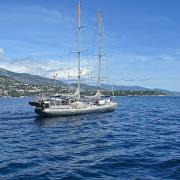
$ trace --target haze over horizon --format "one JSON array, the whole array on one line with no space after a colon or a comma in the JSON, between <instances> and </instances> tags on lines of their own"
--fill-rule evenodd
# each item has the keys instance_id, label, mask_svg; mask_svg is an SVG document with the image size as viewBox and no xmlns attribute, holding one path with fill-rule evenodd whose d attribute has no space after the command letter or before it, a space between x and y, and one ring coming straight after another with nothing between
<instances>
[{"instance_id":1,"label":"haze over horizon","mask_svg":"<svg viewBox=\"0 0 180 180\"><path fill-rule=\"evenodd\" d=\"M180 1L176 0L153 0L149 1L137 0L118 0L120 1L113 0L109 1L103 0L93 0L89 1L81 0L81 6L82 24L86 27L82 30L81 43L82 50L90 50L82 54L82 69L85 74L88 72L87 67L90 63L90 70L92 71L98 57L89 58L92 48L96 49L97 45L96 38L97 12L99 8L102 10L104 31L106 36L103 46L108 48L111 73L114 83L120 85L137 86L141 86L149 88L159 88L174 91L180 91L180 76L179 72L180 66L180 16L179 11L180 5ZM77 0L52 0L33 0L29 1L17 0L2 0L0 8L0 20L1 24L0 33L0 68L4 68L15 72L36 74L48 77L52 77L54 73L59 73L62 78L63 74L67 74L67 70L61 68L68 64L72 69L72 75L76 74L76 54L68 52L76 50L76 29L72 27L76 26L77 14ZM95 49L92 53L96 53Z\"/></svg>"}]
</instances>

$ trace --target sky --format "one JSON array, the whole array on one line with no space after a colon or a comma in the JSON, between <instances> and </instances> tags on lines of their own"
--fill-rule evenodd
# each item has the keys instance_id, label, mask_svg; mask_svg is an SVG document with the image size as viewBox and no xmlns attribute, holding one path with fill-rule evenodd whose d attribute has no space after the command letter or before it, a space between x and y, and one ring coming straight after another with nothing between
<instances>
[{"instance_id":1,"label":"sky","mask_svg":"<svg viewBox=\"0 0 180 180\"><path fill-rule=\"evenodd\" d=\"M103 68L106 61L110 70L113 84L133 86L142 86L150 88L158 88L176 91L180 91L180 15L179 11L180 7L180 0L85 0L81 0L81 24L85 27L81 29L81 43L82 57L81 68L84 75L93 73L97 68L97 13L99 9L102 11L103 21L103 32L102 47L104 55L103 58ZM0 7L0 67L17 72L30 73L52 78L53 74L57 73L59 79L66 78L69 72L71 77L76 77L77 57L76 50L77 52L77 29L75 28L77 24L77 0L33 0L29 1L23 0L1 0Z\"/></svg>"}]
</instances>

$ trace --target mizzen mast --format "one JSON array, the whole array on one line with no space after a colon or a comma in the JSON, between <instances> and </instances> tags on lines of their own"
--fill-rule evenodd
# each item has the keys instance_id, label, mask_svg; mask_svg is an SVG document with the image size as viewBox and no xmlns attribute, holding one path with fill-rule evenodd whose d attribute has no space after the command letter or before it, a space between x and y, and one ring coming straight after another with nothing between
<instances>
[{"instance_id":1,"label":"mizzen mast","mask_svg":"<svg viewBox=\"0 0 180 180\"><path fill-rule=\"evenodd\" d=\"M80 92L80 52L81 54L80 47L80 33L81 27L81 23L80 19L81 21L80 17L81 13L80 10L81 12L80 5L80 1L78 1L78 26L77 24L78 32L78 53L77 51L78 55L78 92Z\"/></svg>"},{"instance_id":2,"label":"mizzen mast","mask_svg":"<svg viewBox=\"0 0 180 180\"><path fill-rule=\"evenodd\" d=\"M101 68L102 54L101 42L102 40L102 14L100 10L99 9L98 16L98 30L99 28L98 33L98 78L97 80L98 88L100 91L101 76Z\"/></svg>"}]
</instances>

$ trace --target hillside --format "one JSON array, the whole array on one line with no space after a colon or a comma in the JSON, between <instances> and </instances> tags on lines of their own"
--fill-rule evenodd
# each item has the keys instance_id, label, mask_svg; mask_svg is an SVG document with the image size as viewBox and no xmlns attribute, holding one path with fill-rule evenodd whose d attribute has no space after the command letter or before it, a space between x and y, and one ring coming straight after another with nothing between
<instances>
[{"instance_id":1,"label":"hillside","mask_svg":"<svg viewBox=\"0 0 180 180\"><path fill-rule=\"evenodd\" d=\"M125 86L113 85L113 89L115 91L148 91L146 92L150 91L148 92L152 91L156 92L160 92L164 94L171 95L179 95L180 93L178 92L174 92L166 90L154 88L154 89L142 87L140 86ZM112 85L106 84L105 84L101 86L103 89L108 90L112 90Z\"/></svg>"},{"instance_id":2,"label":"hillside","mask_svg":"<svg viewBox=\"0 0 180 180\"><path fill-rule=\"evenodd\" d=\"M95 91L99 88L96 86L94 86L90 85L92 86L82 83L80 85L82 90L85 91L92 90L90 91ZM69 85L72 87L77 88L77 83L73 83Z\"/></svg>"},{"instance_id":3,"label":"hillside","mask_svg":"<svg viewBox=\"0 0 180 180\"><path fill-rule=\"evenodd\" d=\"M47 93L54 93L67 91L68 85L58 80L54 81L54 80L39 76L25 73L17 73L7 70L0 68L0 97L3 96L29 96L37 94L42 92ZM115 95L121 96L130 95L178 95L178 93L174 92L172 92L160 89L151 89L138 86L121 86L115 85L114 87ZM81 90L85 92L82 93L89 93L94 92L97 90L97 86L90 86L86 84L82 83L81 84ZM112 86L108 84L107 84L100 86L103 88L101 88L105 96L106 95L111 94L110 91L112 90ZM70 88L73 89L77 87L77 83L72 83L74 84L70 84Z\"/></svg>"},{"instance_id":4,"label":"hillside","mask_svg":"<svg viewBox=\"0 0 180 180\"><path fill-rule=\"evenodd\" d=\"M31 84L37 84L35 85L39 84L54 85L55 81L52 79L47 78L35 75L24 73L18 73L14 72L4 69L0 68L0 75L7 77L8 77L19 82ZM56 84L59 85L65 85L64 83L58 80L56 80Z\"/></svg>"},{"instance_id":5,"label":"hillside","mask_svg":"<svg viewBox=\"0 0 180 180\"><path fill-rule=\"evenodd\" d=\"M66 87L61 85L56 86L44 84L35 84L25 83L15 80L10 77L2 75L0 75L0 97L13 97L26 96L30 96L38 94L43 92L44 93L50 93L50 94L59 92L67 91Z\"/></svg>"},{"instance_id":6,"label":"hillside","mask_svg":"<svg viewBox=\"0 0 180 180\"><path fill-rule=\"evenodd\" d=\"M113 85L113 89L116 91L121 90L131 91L129 90L138 91L145 91L148 90L146 91L152 90L150 88L146 88L139 86L125 86L117 85ZM102 84L101 86L103 89L110 90L112 89L112 85L106 84Z\"/></svg>"}]
</instances>

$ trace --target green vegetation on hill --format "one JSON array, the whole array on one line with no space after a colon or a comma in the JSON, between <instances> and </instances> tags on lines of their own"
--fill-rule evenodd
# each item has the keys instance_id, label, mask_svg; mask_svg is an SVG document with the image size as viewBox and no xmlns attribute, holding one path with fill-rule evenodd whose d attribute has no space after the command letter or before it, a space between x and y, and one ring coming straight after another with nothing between
<instances>
[{"instance_id":1,"label":"green vegetation on hill","mask_svg":"<svg viewBox=\"0 0 180 180\"><path fill-rule=\"evenodd\" d=\"M50 94L57 93L67 93L68 89L67 90L67 86L51 85L33 84L29 84L20 82L8 77L0 75L0 97L10 96L11 97L27 96L31 96L36 95L42 93L46 93ZM166 93L158 91L140 91L121 90L117 91L114 91L114 95L117 96L127 96L146 95L167 95ZM96 90L93 89L89 90L86 89L85 91L82 91L82 95L92 95L96 93ZM108 96L113 95L111 91L102 90L103 95Z\"/></svg>"},{"instance_id":2,"label":"green vegetation on hill","mask_svg":"<svg viewBox=\"0 0 180 180\"><path fill-rule=\"evenodd\" d=\"M160 91L146 90L137 91L136 89L136 91L130 90L117 90L119 91L114 91L114 93L112 93L111 91L111 95L118 96L158 96L163 95L161 96L169 95L173 95L171 94L165 93ZM106 91L102 93L105 95L109 95L110 93L109 91Z\"/></svg>"},{"instance_id":3,"label":"green vegetation on hill","mask_svg":"<svg viewBox=\"0 0 180 180\"><path fill-rule=\"evenodd\" d=\"M49 94L60 92L66 92L67 90L66 86L58 86L52 85L32 84L24 83L20 82L8 77L0 75L0 97L4 97L8 96L12 97L27 96L31 96L42 93L51 93Z\"/></svg>"},{"instance_id":4,"label":"green vegetation on hill","mask_svg":"<svg viewBox=\"0 0 180 180\"><path fill-rule=\"evenodd\" d=\"M33 84L36 85L34 84L40 85L38 84L52 85L50 86L54 85L55 82L54 79L51 79L43 77L36 75L29 74L25 73L18 73L14 72L4 69L0 68L0 75L6 77L8 77L16 81L23 83ZM61 85L59 86L64 85L64 86L66 85L62 82L58 80L56 81L56 85Z\"/></svg>"},{"instance_id":5,"label":"green vegetation on hill","mask_svg":"<svg viewBox=\"0 0 180 180\"><path fill-rule=\"evenodd\" d=\"M20 73L16 73L3 69L0 68L0 97L4 97L8 96L12 97L27 96L31 96L43 93L49 94L60 93L67 93L68 91L68 85L60 81L56 81L56 82L52 79L50 79L42 77L29 74ZM151 90L146 88L140 87L132 87L132 90L127 89L126 91L125 86L116 86L114 93L113 95L111 91L110 87L102 89L102 92L104 96L108 96L112 95L119 96L136 96L143 95L141 96L148 95L175 95L171 92L162 90ZM97 90L97 86L90 86L85 84L81 84L82 95L91 95L95 94ZM75 87L76 88L77 84L76 83L70 85L70 89L74 91Z\"/></svg>"}]
</instances>

